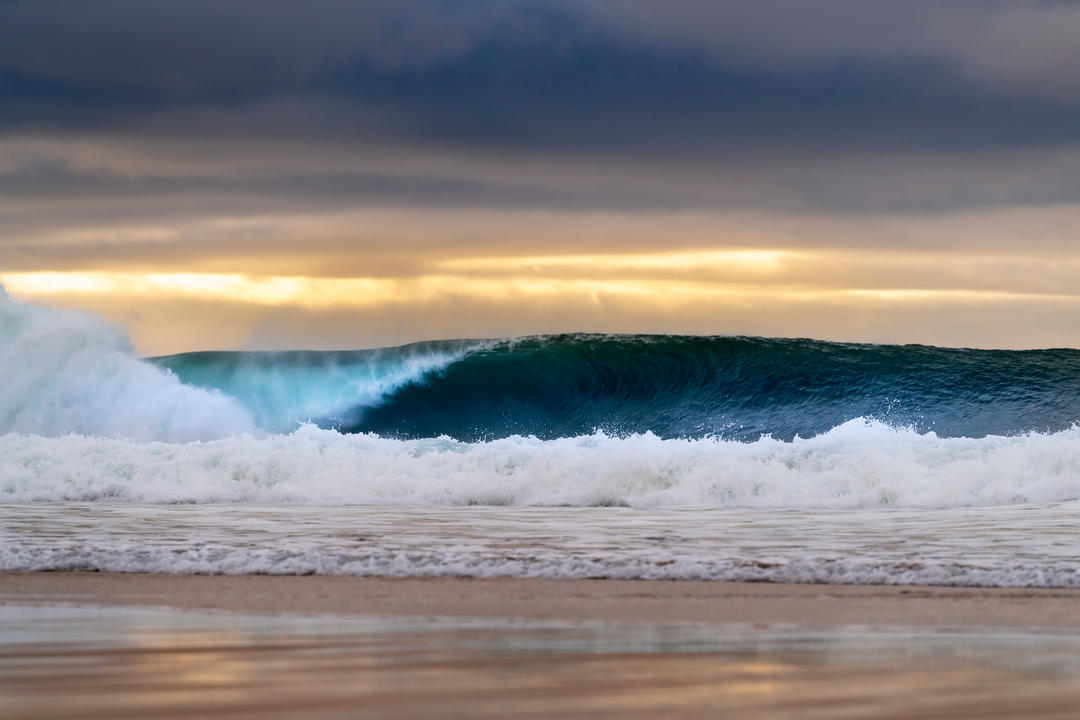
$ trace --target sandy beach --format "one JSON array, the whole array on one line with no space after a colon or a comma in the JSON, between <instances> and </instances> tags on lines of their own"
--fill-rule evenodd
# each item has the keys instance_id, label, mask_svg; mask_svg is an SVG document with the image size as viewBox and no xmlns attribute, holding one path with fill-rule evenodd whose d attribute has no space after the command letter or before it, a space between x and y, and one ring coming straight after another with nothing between
<instances>
[{"instance_id":1,"label":"sandy beach","mask_svg":"<svg viewBox=\"0 0 1080 720\"><path fill-rule=\"evenodd\" d=\"M1080 0L913 2L898 0L388 0L0 1L0 720L642 719L818 720L963 718L1080 719Z\"/></svg>"},{"instance_id":2,"label":"sandy beach","mask_svg":"<svg viewBox=\"0 0 1080 720\"><path fill-rule=\"evenodd\" d=\"M582 580L489 579L397 579L296 576L192 576L67 573L0 573L0 717L70 718L211 717L696 717L1073 717L1080 696L1080 593L1071 591Z\"/></svg>"}]
</instances>

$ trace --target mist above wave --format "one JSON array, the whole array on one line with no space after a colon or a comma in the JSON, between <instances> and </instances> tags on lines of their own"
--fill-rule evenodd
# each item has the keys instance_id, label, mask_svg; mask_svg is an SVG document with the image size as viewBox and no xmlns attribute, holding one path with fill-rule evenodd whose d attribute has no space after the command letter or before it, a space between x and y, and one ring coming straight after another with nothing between
<instances>
[{"instance_id":1,"label":"mist above wave","mask_svg":"<svg viewBox=\"0 0 1080 720\"><path fill-rule=\"evenodd\" d=\"M0 433L29 433L50 436L72 433L143 440L185 441L218 438L254 429L251 413L235 400L218 392L184 385L175 375L136 358L126 337L120 330L93 316L75 312L58 311L14 301L0 290Z\"/></svg>"},{"instance_id":2,"label":"mist above wave","mask_svg":"<svg viewBox=\"0 0 1080 720\"><path fill-rule=\"evenodd\" d=\"M396 392L412 383L420 383L488 343L463 340L457 341L425 342L391 348L349 351L207 352L196 352L152 358L151 363L180 377L185 383L221 392L237 399L252 412L259 427L270 432L291 432L307 421L333 428L344 423L344 415L355 414L358 408L376 408Z\"/></svg>"}]
</instances>

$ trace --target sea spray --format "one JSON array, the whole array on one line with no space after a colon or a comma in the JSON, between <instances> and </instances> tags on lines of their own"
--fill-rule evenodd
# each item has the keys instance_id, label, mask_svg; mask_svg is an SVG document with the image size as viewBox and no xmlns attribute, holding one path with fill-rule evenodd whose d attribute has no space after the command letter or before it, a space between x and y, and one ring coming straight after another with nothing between
<instances>
[{"instance_id":1,"label":"sea spray","mask_svg":"<svg viewBox=\"0 0 1080 720\"><path fill-rule=\"evenodd\" d=\"M129 342L121 331L94 316L19 303L0 291L0 433L25 433L54 436L72 433L143 440L185 441L217 438L254 430L251 413L236 401L217 392L186 386L173 374L134 357Z\"/></svg>"},{"instance_id":2,"label":"sea spray","mask_svg":"<svg viewBox=\"0 0 1080 720\"><path fill-rule=\"evenodd\" d=\"M216 352L192 352L149 359L157 366L177 375L186 383L222 392L241 401L253 413L260 428L273 432L290 432L308 421L327 427L340 427L361 417L365 409L377 407L402 388L435 379L442 370L468 355L493 344L489 342L461 340L417 343L401 347L353 351Z\"/></svg>"}]
</instances>

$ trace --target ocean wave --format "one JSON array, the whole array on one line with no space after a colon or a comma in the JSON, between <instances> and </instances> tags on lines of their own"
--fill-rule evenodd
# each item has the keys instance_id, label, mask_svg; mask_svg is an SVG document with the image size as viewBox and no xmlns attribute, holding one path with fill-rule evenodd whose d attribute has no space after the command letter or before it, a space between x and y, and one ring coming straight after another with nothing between
<instances>
[{"instance_id":1,"label":"ocean wave","mask_svg":"<svg viewBox=\"0 0 1080 720\"><path fill-rule=\"evenodd\" d=\"M652 433L665 438L699 438L712 435L751 442L766 435L787 440L819 434L859 416L951 437L975 437L1064 430L1080 419L1080 350L990 351L908 346L856 345L815 341L730 337L562 335L501 341L442 341L374 351L326 353L207 353L154 359L186 382L237 396L254 412L264 428L289 432L308 419L323 427L403 438L450 436L467 442L527 434L544 439L580 436L599 430L615 435Z\"/></svg>"},{"instance_id":2,"label":"ocean wave","mask_svg":"<svg viewBox=\"0 0 1080 720\"><path fill-rule=\"evenodd\" d=\"M236 400L215 391L186 386L173 374L135 358L124 333L97 318L82 313L57 311L13 301L0 290L0 433L20 432L55 436L70 433L128 437L141 440L184 441L215 438L254 430L252 414Z\"/></svg>"},{"instance_id":3,"label":"ocean wave","mask_svg":"<svg viewBox=\"0 0 1080 720\"><path fill-rule=\"evenodd\" d=\"M665 439L649 434L615 438L602 433L550 441L521 436L471 444L447 438L398 440L367 434L348 435L308 425L289 435L235 436L213 441L179 444L79 436L52 438L18 434L0 435L0 502L80 501L91 502L320 504L685 507L690 508L821 508L944 507L1047 503L1080 498L1080 426L1054 433L947 439L859 418L809 439L738 442L715 438Z\"/></svg>"},{"instance_id":4,"label":"ocean wave","mask_svg":"<svg viewBox=\"0 0 1080 720\"><path fill-rule=\"evenodd\" d=\"M470 443L525 435L547 440L602 434L624 437L651 435L664 439L791 440L816 436L860 417L943 437L986 437L1064 431L1080 419L1080 350L986 351L725 337L567 335L498 341L466 340L429 342L378 350L323 352L234 352L192 353L145 360L135 358L122 332L94 317L14 302L0 293L0 431L49 436L73 434L178 442L250 433L290 433L306 422L345 432L403 439L450 437Z\"/></svg>"}]
</instances>

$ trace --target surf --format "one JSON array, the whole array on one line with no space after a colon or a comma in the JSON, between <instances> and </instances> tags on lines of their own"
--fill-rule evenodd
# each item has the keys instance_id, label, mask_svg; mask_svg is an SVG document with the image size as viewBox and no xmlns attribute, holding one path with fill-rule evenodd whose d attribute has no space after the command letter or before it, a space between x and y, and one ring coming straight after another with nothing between
<instances>
[{"instance_id":1,"label":"surf","mask_svg":"<svg viewBox=\"0 0 1080 720\"><path fill-rule=\"evenodd\" d=\"M273 505L542 506L727 509L744 508L936 508L1053 503L1080 498L1080 426L1059 432L976 438L945 438L858 418L815 437L787 442L767 437L749 443L716 438L664 439L652 434L612 437L603 433L551 440L518 436L482 442L462 442L448 437L402 440L367 434L344 434L307 425L292 433L258 437L246 435L182 444L80 436L49 438L16 434L0 435L0 502L112 502L166 504L256 503Z\"/></svg>"},{"instance_id":2,"label":"surf","mask_svg":"<svg viewBox=\"0 0 1080 720\"><path fill-rule=\"evenodd\" d=\"M408 440L444 437L475 443L520 436L548 440L603 434L610 437L653 436L662 439L720 439L750 443L767 438L788 442L819 436L858 418L943 438L977 438L1067 431L1080 419L1080 350L1003 351L836 343L803 339L577 334L497 340L432 341L391 348L353 351L235 352L189 353L143 360L136 357L124 333L96 317L19 303L0 293L0 431L51 436L68 434L177 442L218 439L241 434L288 434L307 424L342 433Z\"/></svg>"},{"instance_id":3,"label":"surf","mask_svg":"<svg viewBox=\"0 0 1080 720\"><path fill-rule=\"evenodd\" d=\"M834 343L812 340L741 337L562 335L506 340L429 342L382 350L318 353L197 353L152 359L153 363L176 374L183 382L239 398L264 428L278 432L294 430L305 422L347 433L369 433L405 439L445 436L472 442L522 435L546 439L587 435L599 431L615 436L650 433L662 438L721 438L751 442L767 436L787 441L819 435L858 417L945 437L979 437L1065 430L1080 418L1080 350L1007 351Z\"/></svg>"},{"instance_id":4,"label":"surf","mask_svg":"<svg viewBox=\"0 0 1080 720\"><path fill-rule=\"evenodd\" d=\"M726 509L777 508L951 507L1063 502L1080 498L1080 351L989 351L732 337L566 335L498 341L440 341L364 352L196 353L144 360L136 358L124 333L95 317L22 304L0 295L0 502L82 502L553 506Z\"/></svg>"},{"instance_id":5,"label":"surf","mask_svg":"<svg viewBox=\"0 0 1080 720\"><path fill-rule=\"evenodd\" d=\"M136 358L124 332L94 316L77 312L67 312L16 302L0 290L0 432L55 436L74 434L179 442L219 438L256 430L252 413L238 401L215 390L200 389L183 383L176 375Z\"/></svg>"}]
</instances>

